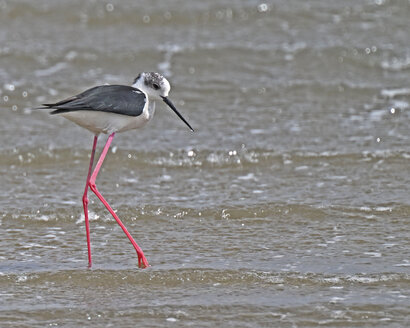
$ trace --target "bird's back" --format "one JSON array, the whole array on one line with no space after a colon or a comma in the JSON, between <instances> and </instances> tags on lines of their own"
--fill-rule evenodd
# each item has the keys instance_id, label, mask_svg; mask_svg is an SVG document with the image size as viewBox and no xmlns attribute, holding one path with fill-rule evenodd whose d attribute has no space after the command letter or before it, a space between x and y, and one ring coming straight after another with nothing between
<instances>
[{"instance_id":1,"label":"bird's back","mask_svg":"<svg viewBox=\"0 0 410 328\"><path fill-rule=\"evenodd\" d=\"M79 111L84 110L106 112L116 114L131 116L138 116L142 114L147 102L147 97L145 93L140 90L130 86L118 85L104 85L91 88L77 95L58 102L56 103L44 104L45 108L56 109L50 114L60 114L75 111Z\"/></svg>"}]
</instances>

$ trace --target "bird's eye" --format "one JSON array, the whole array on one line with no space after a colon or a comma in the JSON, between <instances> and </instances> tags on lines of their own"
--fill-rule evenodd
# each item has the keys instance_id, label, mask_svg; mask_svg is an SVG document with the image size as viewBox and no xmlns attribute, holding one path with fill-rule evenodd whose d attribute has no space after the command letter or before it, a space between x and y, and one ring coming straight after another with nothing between
<instances>
[{"instance_id":1,"label":"bird's eye","mask_svg":"<svg viewBox=\"0 0 410 328\"><path fill-rule=\"evenodd\" d=\"M155 90L158 90L160 88L158 84L155 83L152 85Z\"/></svg>"}]
</instances>

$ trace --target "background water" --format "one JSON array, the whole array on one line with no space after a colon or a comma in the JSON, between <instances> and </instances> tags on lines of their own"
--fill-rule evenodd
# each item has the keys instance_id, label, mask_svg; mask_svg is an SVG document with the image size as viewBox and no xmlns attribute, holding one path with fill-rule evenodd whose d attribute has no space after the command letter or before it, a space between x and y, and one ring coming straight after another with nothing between
<instances>
[{"instance_id":1,"label":"background water","mask_svg":"<svg viewBox=\"0 0 410 328\"><path fill-rule=\"evenodd\" d=\"M409 145L410 95L410 0L295 1L137 1L10 1L0 0L0 327L92 326L153 327L163 326L193 327L406 327L410 321ZM56 101L102 83L130 84L140 71L160 71L172 82L171 98L197 132L193 133L163 104L157 104L156 118L144 129L118 134L96 183L145 252L152 267L138 270L136 253L108 211L91 195L91 232L94 266L87 270L87 253L81 200L93 135L68 121L48 114L48 110L32 110L44 102ZM99 146L107 139L102 135Z\"/></svg>"}]
</instances>

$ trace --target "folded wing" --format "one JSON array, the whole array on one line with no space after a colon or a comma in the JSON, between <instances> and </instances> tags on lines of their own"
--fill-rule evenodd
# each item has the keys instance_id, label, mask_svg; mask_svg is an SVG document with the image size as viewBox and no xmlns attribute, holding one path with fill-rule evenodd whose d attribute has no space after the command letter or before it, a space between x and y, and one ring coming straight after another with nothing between
<instances>
[{"instance_id":1,"label":"folded wing","mask_svg":"<svg viewBox=\"0 0 410 328\"><path fill-rule=\"evenodd\" d=\"M50 113L53 114L58 114L83 110L108 112L113 113L131 116L137 116L141 115L145 106L147 99L146 95L138 89L129 86L117 85L106 85L102 86L99 86L89 89L78 95L74 96L53 104L43 104L44 108L56 109Z\"/></svg>"}]
</instances>

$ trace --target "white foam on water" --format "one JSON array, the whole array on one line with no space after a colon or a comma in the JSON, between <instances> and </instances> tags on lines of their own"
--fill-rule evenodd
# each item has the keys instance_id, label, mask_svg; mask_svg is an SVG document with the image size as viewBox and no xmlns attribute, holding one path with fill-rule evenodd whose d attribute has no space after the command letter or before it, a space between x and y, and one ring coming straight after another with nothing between
<instances>
[{"instance_id":1,"label":"white foam on water","mask_svg":"<svg viewBox=\"0 0 410 328\"><path fill-rule=\"evenodd\" d=\"M38 77L44 77L52 75L68 67L67 63L61 62L60 62L56 64L55 65L45 69L42 69L34 71L34 75Z\"/></svg>"},{"instance_id":2,"label":"white foam on water","mask_svg":"<svg viewBox=\"0 0 410 328\"><path fill-rule=\"evenodd\" d=\"M371 257L381 257L382 255L381 253L377 252L364 252L365 255L369 255Z\"/></svg>"},{"instance_id":3,"label":"white foam on water","mask_svg":"<svg viewBox=\"0 0 410 328\"><path fill-rule=\"evenodd\" d=\"M394 89L382 89L380 93L383 97L393 98L397 96L403 96L410 95L410 88L396 88Z\"/></svg>"}]
</instances>

